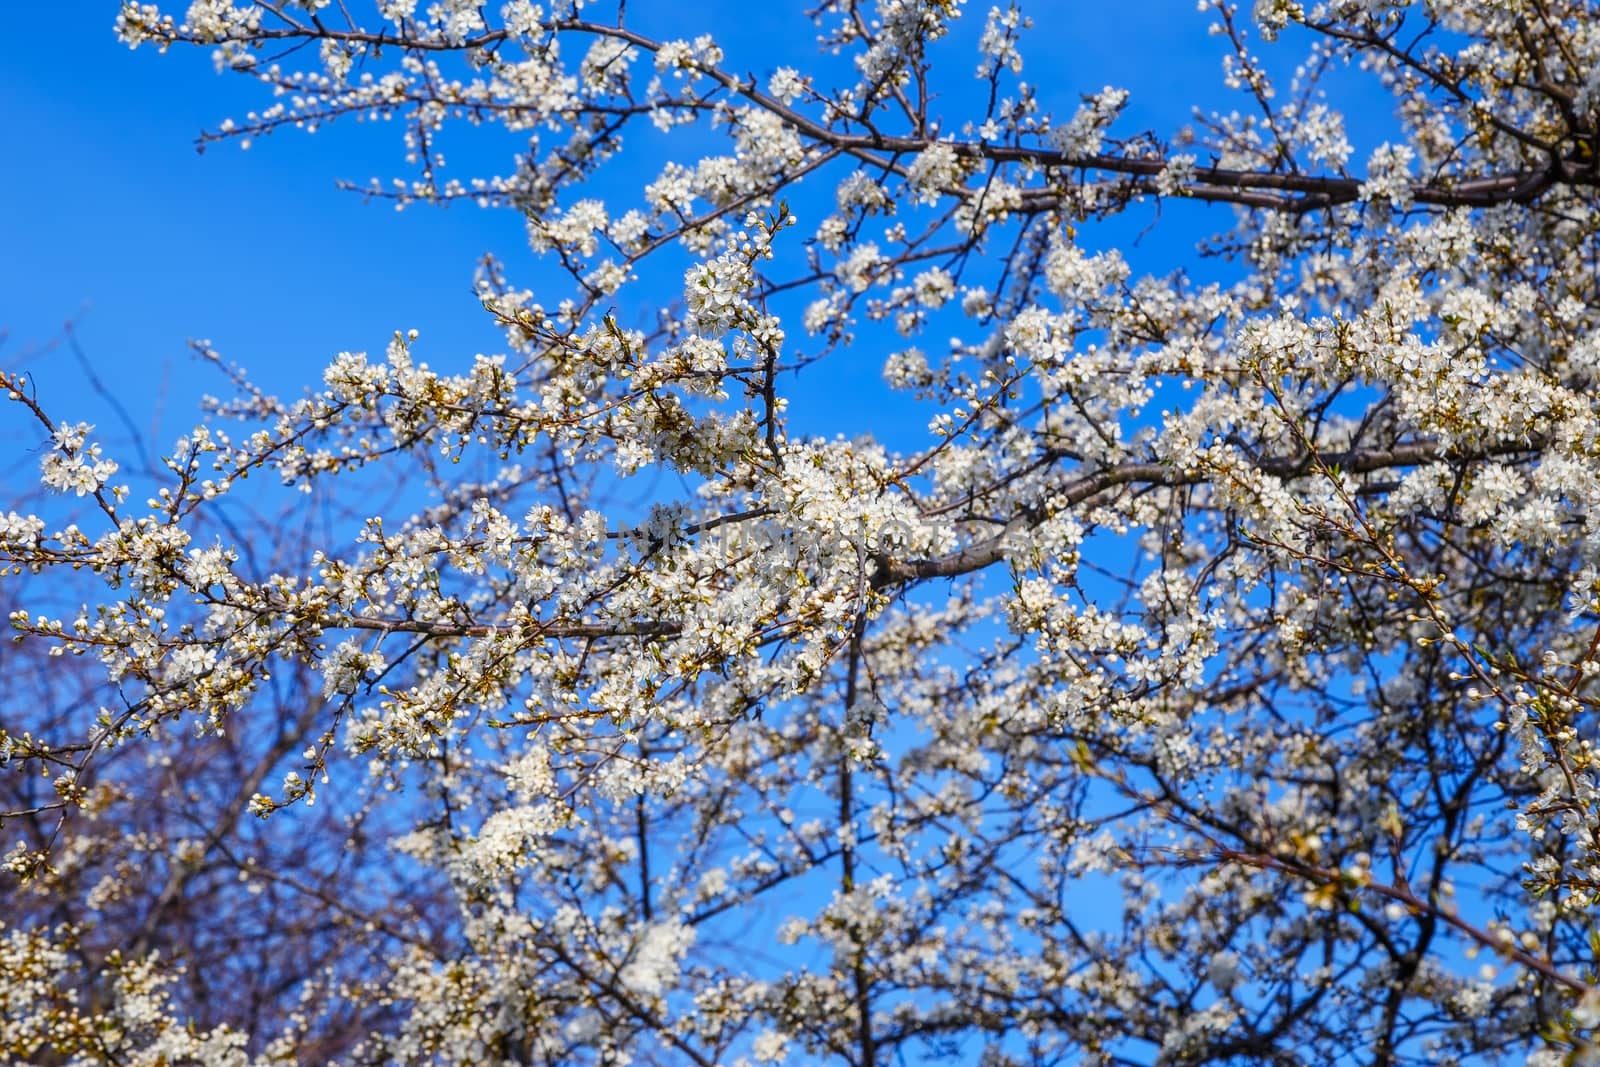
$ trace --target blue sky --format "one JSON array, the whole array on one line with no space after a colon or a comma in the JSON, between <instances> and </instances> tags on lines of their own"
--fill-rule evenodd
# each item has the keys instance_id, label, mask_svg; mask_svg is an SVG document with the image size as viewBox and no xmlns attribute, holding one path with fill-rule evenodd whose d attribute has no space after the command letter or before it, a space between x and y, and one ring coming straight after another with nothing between
<instances>
[{"instance_id":1,"label":"blue sky","mask_svg":"<svg viewBox=\"0 0 1600 1067\"><path fill-rule=\"evenodd\" d=\"M329 135L274 138L247 153L226 145L198 155L193 138L204 128L262 103L254 83L216 75L203 51L130 51L112 36L115 3L73 0L63 5L21 5L12 15L24 24L0 40L0 87L13 163L0 174L0 239L8 253L0 263L0 326L10 334L0 355L8 365L57 335L64 320L79 318L79 338L96 366L141 420L160 404L167 410L156 441L165 447L189 423L197 395L226 384L188 356L187 339L206 337L272 387L292 393L339 349L380 347L396 327L425 326L443 342L492 341L470 292L474 254L519 241L520 219L482 211L396 213L334 189L334 177L364 177L397 141L394 132L350 125ZM73 363L51 355L28 363L52 409L77 401L81 379ZM52 38L70 41L70 53L38 45Z\"/></svg>"},{"instance_id":2,"label":"blue sky","mask_svg":"<svg viewBox=\"0 0 1600 1067\"><path fill-rule=\"evenodd\" d=\"M253 81L216 73L205 50L130 51L113 37L114 0L66 0L60 4L17 4L0 39L0 100L11 165L1 170L0 257L0 360L10 367L25 359L53 413L109 422L72 360L42 350L71 318L95 367L161 448L192 422L196 398L225 384L188 355L188 338L207 338L271 390L296 395L340 349L379 351L393 329L416 327L424 334L419 356L443 367L498 346L498 336L470 293L473 263L490 249L508 259L515 276L527 277L531 266L520 219L511 213L462 208L397 212L335 188L335 180L403 174L398 126L340 122L311 137L289 132L258 141L248 152L228 143L197 154L195 135L267 101ZM1126 128L1170 132L1187 121L1196 102L1220 99L1220 47L1190 0L1154 0L1120 5L1057 0L1024 5L1040 26L1027 38L1028 78L1043 82L1046 99L1069 112L1079 93L1118 83L1134 90ZM805 65L815 32L789 6L710 3L690 7L650 0L629 5L630 24L668 34L715 30L733 67L762 74L782 64ZM1191 258L1194 236L1227 225L1226 210L1179 204L1189 219L1172 218L1129 254L1138 267L1162 272ZM476 137L486 169L501 169L517 141ZM1127 242L1149 221L1141 217L1108 237ZM980 27L986 4L969 7L969 30ZM981 86L959 67L949 84ZM876 366L861 365L848 377L876 379ZM975 67L976 54L963 50L955 61Z\"/></svg>"},{"instance_id":3,"label":"blue sky","mask_svg":"<svg viewBox=\"0 0 1600 1067\"><path fill-rule=\"evenodd\" d=\"M260 140L247 152L227 143L197 154L196 134L266 102L255 82L235 75L218 76L204 50L130 51L112 36L115 0L12 4L0 42L0 124L12 163L0 170L0 323L0 366L26 365L52 415L100 423L115 444L114 418L64 350L47 348L69 319L97 371L158 449L194 423L197 398L226 384L190 357L187 340L206 337L271 390L291 395L319 381L322 366L341 349L380 351L394 329L421 329L420 357L440 366L463 366L476 351L497 351L500 337L470 291L473 267L486 250L502 254L520 279L534 270L517 214L469 209L394 211L335 188L335 180L403 174L399 127L338 123L313 136L287 133ZM1171 133L1189 121L1195 104L1221 102L1221 41L1208 35L1192 0L1137 0L1125 3L1037 0L1023 6L1040 24L1025 42L1026 78L1043 81L1046 102L1069 114L1079 94L1113 83L1134 91L1123 129ZM646 31L718 34L733 68L763 75L780 64L807 65L812 33L794 12L803 6L632 0L629 18ZM1086 239L1120 245L1139 271L1163 273L1194 262L1193 239L1228 226L1228 209L1178 203L1165 208L1161 226L1132 245L1150 220L1143 212ZM0 477L26 474L39 429L0 418ZM1389 111L1369 87L1348 110L1359 167ZM869 391L827 397L840 428L863 429L882 411ZM517 140L479 136L457 173L503 168ZM801 381L876 380L883 350ZM950 83L981 87L969 75L977 54L962 52ZM974 2L967 17L977 28L988 5ZM1277 54L1290 67L1300 54L1287 43Z\"/></svg>"}]
</instances>

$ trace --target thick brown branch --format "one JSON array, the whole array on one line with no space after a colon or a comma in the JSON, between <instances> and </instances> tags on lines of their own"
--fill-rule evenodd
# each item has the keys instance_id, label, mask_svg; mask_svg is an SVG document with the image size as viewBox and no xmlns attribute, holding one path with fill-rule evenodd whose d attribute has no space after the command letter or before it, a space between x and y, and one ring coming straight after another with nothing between
<instances>
[{"instance_id":1,"label":"thick brown branch","mask_svg":"<svg viewBox=\"0 0 1600 1067\"><path fill-rule=\"evenodd\" d=\"M971 141L941 141L925 135L893 136L872 129L857 133L845 132L805 114L758 89L754 82L714 66L696 65L699 72L728 91L777 116L811 140L898 174L904 171L892 158L919 154L942 142L960 156L999 163L1020 163L1049 170L1096 172L1152 181L1166 170L1170 162L1162 157L1133 157L1108 153L1074 154L1046 148ZM1348 177L1195 165L1176 195L1203 200L1294 212L1319 210L1360 200L1363 181ZM1450 207L1485 207L1529 200L1555 185L1600 185L1600 177L1593 169L1551 157L1549 165L1471 178L1411 182L1408 190L1414 203ZM392 48L423 52L466 52L499 46L514 36L504 29L483 32L460 42L392 33L306 27L292 22L283 28L254 30L251 41L330 40L372 48ZM581 33L613 38L654 54L663 43L623 27L582 20L564 20L551 24L551 31ZM204 43L180 33L173 40ZM1050 195L1048 190L1033 190L1033 198Z\"/></svg>"},{"instance_id":2,"label":"thick brown branch","mask_svg":"<svg viewBox=\"0 0 1600 1067\"><path fill-rule=\"evenodd\" d=\"M435 637L488 637L515 631L530 639L593 639L613 637L659 637L675 635L681 631L680 624L663 621L646 621L630 623L556 623L523 625L463 624L400 619L392 620L351 617L337 617L324 620L322 626L332 629L344 628L376 631L384 633L409 633Z\"/></svg>"},{"instance_id":3,"label":"thick brown branch","mask_svg":"<svg viewBox=\"0 0 1600 1067\"><path fill-rule=\"evenodd\" d=\"M1253 464L1257 471L1286 480L1309 473L1315 464L1359 474L1398 468L1407 468L1447 458L1464 461L1528 451L1537 445L1527 442L1504 444L1462 456L1449 456L1436 442L1419 440L1385 449L1367 449L1325 454L1266 457ZM1047 517L1040 508L1029 508L1009 522L1000 533L939 557L920 560L902 560L880 556L875 584L880 588L933 578L952 578L984 569L1007 557L1011 539L1020 532L1032 528ZM1053 496L1058 507L1081 504L1110 489L1124 485L1161 486L1174 487L1200 484L1213 480L1214 472L1198 468L1180 468L1160 462L1129 462L1084 475Z\"/></svg>"}]
</instances>

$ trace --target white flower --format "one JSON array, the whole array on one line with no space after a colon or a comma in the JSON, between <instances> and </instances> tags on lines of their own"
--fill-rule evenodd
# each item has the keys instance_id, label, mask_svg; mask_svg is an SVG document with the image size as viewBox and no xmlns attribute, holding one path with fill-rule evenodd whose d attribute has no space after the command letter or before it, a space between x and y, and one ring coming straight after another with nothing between
<instances>
[{"instance_id":1,"label":"white flower","mask_svg":"<svg viewBox=\"0 0 1600 1067\"><path fill-rule=\"evenodd\" d=\"M255 7L235 8L231 0L193 0L186 13L185 23L190 32L203 41L215 42L253 32L259 24L261 11Z\"/></svg>"},{"instance_id":2,"label":"white flower","mask_svg":"<svg viewBox=\"0 0 1600 1067\"><path fill-rule=\"evenodd\" d=\"M220 546L204 549L191 549L184 573L185 580L195 590L202 590L218 585L227 585L233 578L230 565L237 557L233 549Z\"/></svg>"},{"instance_id":3,"label":"white flower","mask_svg":"<svg viewBox=\"0 0 1600 1067\"><path fill-rule=\"evenodd\" d=\"M338 694L353 695L369 674L381 674L387 663L381 652L364 650L359 642L352 638L342 643L326 656L323 663L324 678L323 693L326 698Z\"/></svg>"},{"instance_id":4,"label":"white flower","mask_svg":"<svg viewBox=\"0 0 1600 1067\"><path fill-rule=\"evenodd\" d=\"M768 93L787 105L792 104L806 92L808 81L792 68L784 67L778 69L770 78L768 84Z\"/></svg>"},{"instance_id":5,"label":"white flower","mask_svg":"<svg viewBox=\"0 0 1600 1067\"><path fill-rule=\"evenodd\" d=\"M678 977L682 956L695 941L695 929L676 920L668 920L647 926L617 976L619 985L637 994L652 997L662 995Z\"/></svg>"},{"instance_id":6,"label":"white flower","mask_svg":"<svg viewBox=\"0 0 1600 1067\"><path fill-rule=\"evenodd\" d=\"M391 22L397 23L413 18L418 0L377 0L378 11L383 17Z\"/></svg>"},{"instance_id":7,"label":"white flower","mask_svg":"<svg viewBox=\"0 0 1600 1067\"><path fill-rule=\"evenodd\" d=\"M1410 167L1416 155L1410 146L1385 144L1376 148L1368 160L1368 176L1360 188L1361 199L1369 201L1386 200L1393 209L1406 209L1412 202Z\"/></svg>"},{"instance_id":8,"label":"white flower","mask_svg":"<svg viewBox=\"0 0 1600 1067\"><path fill-rule=\"evenodd\" d=\"M1228 992L1235 988L1244 977L1240 958L1237 953L1230 951L1224 951L1213 954L1210 959L1207 970L1207 977L1211 983L1224 992Z\"/></svg>"},{"instance_id":9,"label":"white flower","mask_svg":"<svg viewBox=\"0 0 1600 1067\"><path fill-rule=\"evenodd\" d=\"M988 78L993 70L1004 69L1018 75L1023 70L1023 58L1018 46L1018 30L1031 26L1031 21L1023 17L1014 3L1003 11L997 6L990 8L978 49L985 57L985 62L978 67L977 77Z\"/></svg>"},{"instance_id":10,"label":"white flower","mask_svg":"<svg viewBox=\"0 0 1600 1067\"><path fill-rule=\"evenodd\" d=\"M786 1059L788 1050L789 1038L783 1034L771 1029L759 1033L752 1044L752 1054L757 1063L778 1063Z\"/></svg>"},{"instance_id":11,"label":"white flower","mask_svg":"<svg viewBox=\"0 0 1600 1067\"><path fill-rule=\"evenodd\" d=\"M439 0L427 9L429 19L438 24L445 39L455 44L463 43L470 35L485 28L481 6L476 0Z\"/></svg>"},{"instance_id":12,"label":"white flower","mask_svg":"<svg viewBox=\"0 0 1600 1067\"><path fill-rule=\"evenodd\" d=\"M580 80L584 87L594 92L625 92L627 88L629 68L637 56L637 50L626 41L601 36L593 42L580 67Z\"/></svg>"},{"instance_id":13,"label":"white flower","mask_svg":"<svg viewBox=\"0 0 1600 1067\"><path fill-rule=\"evenodd\" d=\"M1087 97L1069 122L1052 130L1050 136L1056 149L1066 155L1077 157L1092 155L1100 151L1104 133L1120 114L1128 102L1129 94L1125 89L1106 86L1097 94Z\"/></svg>"},{"instance_id":14,"label":"white flower","mask_svg":"<svg viewBox=\"0 0 1600 1067\"><path fill-rule=\"evenodd\" d=\"M915 202L933 205L948 191L958 189L964 182L965 170L954 148L948 143L940 142L931 146L916 157L907 168L907 179Z\"/></svg>"},{"instance_id":15,"label":"white flower","mask_svg":"<svg viewBox=\"0 0 1600 1067\"><path fill-rule=\"evenodd\" d=\"M71 491L78 496L84 496L98 491L119 468L116 462L102 458L100 445L87 443L87 435L94 428L89 424L80 422L75 424L59 424L52 433L53 449L41 458L41 480L47 486L62 492Z\"/></svg>"},{"instance_id":16,"label":"white flower","mask_svg":"<svg viewBox=\"0 0 1600 1067\"><path fill-rule=\"evenodd\" d=\"M749 306L742 295L754 284L748 263L734 254L726 253L713 260L693 266L685 274L685 298L690 318L697 329L711 336L719 336L735 326Z\"/></svg>"},{"instance_id":17,"label":"white flower","mask_svg":"<svg viewBox=\"0 0 1600 1067\"><path fill-rule=\"evenodd\" d=\"M1155 179L1157 192L1165 196L1174 196L1183 195L1186 186L1193 181L1196 161L1194 154L1173 154L1167 160L1165 166Z\"/></svg>"},{"instance_id":18,"label":"white flower","mask_svg":"<svg viewBox=\"0 0 1600 1067\"><path fill-rule=\"evenodd\" d=\"M877 244L873 242L863 242L855 247L847 258L836 266L835 275L846 288L857 293L863 292L873 284L884 258L881 253Z\"/></svg>"},{"instance_id":19,"label":"white flower","mask_svg":"<svg viewBox=\"0 0 1600 1067\"><path fill-rule=\"evenodd\" d=\"M544 15L542 7L527 0L509 0L501 9L502 20L508 32L517 36L528 36L541 32ZM387 6L393 8L414 6L416 0L380 0L380 7ZM392 19L395 17L385 12L386 16Z\"/></svg>"},{"instance_id":20,"label":"white flower","mask_svg":"<svg viewBox=\"0 0 1600 1067\"><path fill-rule=\"evenodd\" d=\"M938 309L954 297L956 289L954 280L948 271L938 266L919 273L915 279L914 286L918 302L929 309Z\"/></svg>"}]
</instances>

